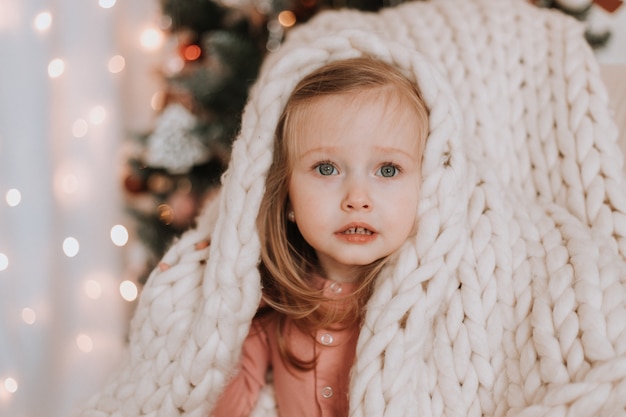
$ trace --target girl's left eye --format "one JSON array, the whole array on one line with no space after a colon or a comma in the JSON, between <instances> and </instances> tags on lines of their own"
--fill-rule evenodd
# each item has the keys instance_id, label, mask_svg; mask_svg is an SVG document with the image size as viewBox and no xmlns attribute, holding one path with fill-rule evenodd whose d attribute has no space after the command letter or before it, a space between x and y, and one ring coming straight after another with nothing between
<instances>
[{"instance_id":1,"label":"girl's left eye","mask_svg":"<svg viewBox=\"0 0 626 417\"><path fill-rule=\"evenodd\" d=\"M397 175L399 171L399 170L396 166L391 164L388 164L383 166L378 170L377 175L379 175L383 177L393 177Z\"/></svg>"},{"instance_id":2,"label":"girl's left eye","mask_svg":"<svg viewBox=\"0 0 626 417\"><path fill-rule=\"evenodd\" d=\"M319 174L326 176L333 175L337 173L337 170L333 164L329 163L321 163L315 167Z\"/></svg>"}]
</instances>

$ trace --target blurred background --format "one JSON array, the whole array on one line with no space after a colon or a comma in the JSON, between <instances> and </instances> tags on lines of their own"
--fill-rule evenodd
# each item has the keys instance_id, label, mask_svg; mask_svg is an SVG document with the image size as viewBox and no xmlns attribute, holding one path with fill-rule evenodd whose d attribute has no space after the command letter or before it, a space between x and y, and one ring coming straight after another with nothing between
<instances>
[{"instance_id":1,"label":"blurred background","mask_svg":"<svg viewBox=\"0 0 626 417\"><path fill-rule=\"evenodd\" d=\"M77 406L95 393L123 358L129 322L147 276L172 241L190 226L203 203L210 198L228 161L231 141L239 126L239 116L263 58L279 48L286 31L326 8L352 7L373 11L398 3L375 0L333 1L315 0L0 0L0 417L69 417ZM585 0L536 1L535 6L554 8L582 20L587 28L587 37L601 64L617 119L624 131L626 115L626 9L620 0L589 1Z\"/></svg>"}]
</instances>

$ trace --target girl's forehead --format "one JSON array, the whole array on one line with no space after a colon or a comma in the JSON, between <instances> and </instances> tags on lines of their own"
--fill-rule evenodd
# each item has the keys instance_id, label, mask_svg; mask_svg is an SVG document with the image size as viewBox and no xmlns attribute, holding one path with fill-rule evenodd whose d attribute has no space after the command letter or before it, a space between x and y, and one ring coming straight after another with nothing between
<instances>
[{"instance_id":1,"label":"girl's forehead","mask_svg":"<svg viewBox=\"0 0 626 417\"><path fill-rule=\"evenodd\" d=\"M417 153L417 144L420 140L420 119L415 111L401 95L381 91L371 92L364 94L351 94L329 95L313 100L299 110L296 118L291 120L295 123L288 139L291 157L300 158L314 151L325 150L330 151L349 150L356 153L363 146L380 147L384 145L389 148L407 148L407 152Z\"/></svg>"},{"instance_id":2,"label":"girl's forehead","mask_svg":"<svg viewBox=\"0 0 626 417\"><path fill-rule=\"evenodd\" d=\"M373 114L373 118L390 122L391 126L403 123L411 123L420 133L416 135L416 141L423 143L428 132L428 116L424 109L424 104L414 91L389 82L389 84L381 85L338 93L317 95L290 105L287 109L289 116L284 127L283 148L290 162L307 150L302 149L303 144L301 139L305 129L320 131L329 120L333 121L339 118L348 118L375 106L379 110Z\"/></svg>"}]
</instances>

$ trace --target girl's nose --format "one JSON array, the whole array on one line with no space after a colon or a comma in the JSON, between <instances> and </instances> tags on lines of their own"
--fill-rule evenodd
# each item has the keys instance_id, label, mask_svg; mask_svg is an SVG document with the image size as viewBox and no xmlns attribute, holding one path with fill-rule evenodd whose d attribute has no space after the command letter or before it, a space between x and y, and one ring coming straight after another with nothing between
<instances>
[{"instance_id":1,"label":"girl's nose","mask_svg":"<svg viewBox=\"0 0 626 417\"><path fill-rule=\"evenodd\" d=\"M370 210L372 207L372 202L367 187L363 181L358 181L352 180L347 186L346 192L342 204L342 209L347 211L364 210Z\"/></svg>"}]
</instances>

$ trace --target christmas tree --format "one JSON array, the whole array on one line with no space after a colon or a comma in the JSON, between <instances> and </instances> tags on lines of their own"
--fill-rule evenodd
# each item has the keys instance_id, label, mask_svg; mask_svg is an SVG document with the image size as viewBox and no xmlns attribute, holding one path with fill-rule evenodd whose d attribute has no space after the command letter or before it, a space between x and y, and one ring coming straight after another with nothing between
<instances>
[{"instance_id":1,"label":"christmas tree","mask_svg":"<svg viewBox=\"0 0 626 417\"><path fill-rule=\"evenodd\" d=\"M127 174L124 181L129 211L135 219L137 236L146 249L145 266L138 279L142 284L174 238L192 226L195 218L205 201L212 196L227 165L231 144L239 128L239 122L249 89L255 79L264 56L279 47L286 32L295 25L305 22L322 9L351 8L372 11L399 4L403 1L359 0L232 0L228 3L211 0L159 0L166 25L164 29L175 46L173 52L182 64L176 70L164 76L167 87L153 131L136 137L140 151L129 158ZM557 8L582 20L586 19L593 2L570 0L533 0L537 6ZM597 46L606 42L610 34L607 30L590 29L587 34L591 44Z\"/></svg>"}]
</instances>

